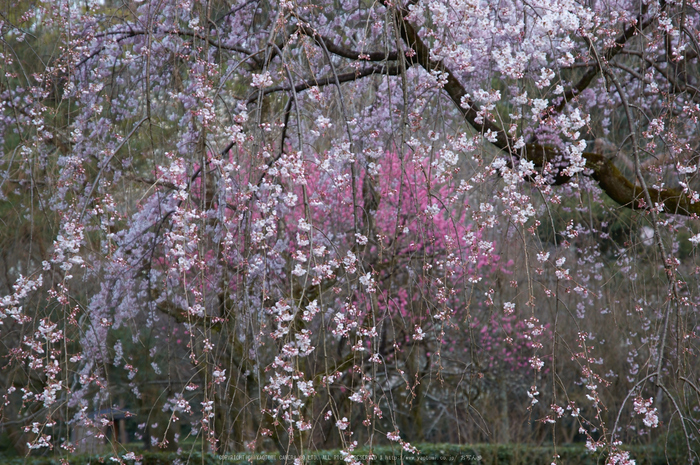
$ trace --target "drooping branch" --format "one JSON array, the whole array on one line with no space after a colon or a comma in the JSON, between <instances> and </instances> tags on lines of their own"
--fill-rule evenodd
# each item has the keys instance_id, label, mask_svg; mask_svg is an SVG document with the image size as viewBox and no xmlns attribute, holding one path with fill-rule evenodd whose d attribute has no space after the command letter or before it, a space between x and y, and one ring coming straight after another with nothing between
<instances>
[{"instance_id":1,"label":"drooping branch","mask_svg":"<svg viewBox=\"0 0 700 465\"><path fill-rule=\"evenodd\" d=\"M637 56L653 67L657 72L661 76L669 83L669 87L668 91L671 93L678 94L683 93L688 95L691 99L697 103L700 103L700 89L699 89L688 82L680 76L674 77L669 67L665 67L661 64L669 64L666 62L662 62L652 59L643 53L636 51L627 51L626 54ZM615 64L616 67L623 69L623 67ZM645 81L642 77L640 80ZM624 70L629 73L630 71Z\"/></svg>"},{"instance_id":2,"label":"drooping branch","mask_svg":"<svg viewBox=\"0 0 700 465\"><path fill-rule=\"evenodd\" d=\"M528 144L521 150L515 150L513 141L501 127L480 114L478 105L467 97L467 93L464 87L444 63L430 59L430 50L406 18L408 11L404 9L397 9L395 14L403 39L416 53L413 60L428 71L439 71L446 75L446 82L443 88L450 98L457 106L468 124L482 134L488 134L493 145L517 158L524 158L532 162L538 167L543 167L547 163L562 155L553 148L539 144ZM643 188L629 180L614 164L611 160L600 153L583 153L586 164L587 174L597 181L599 186L609 197L622 206L633 209L648 209L654 207L643 201ZM663 189L647 188L652 202L663 204L663 212L689 216L700 215L700 202L693 202L691 198L679 189ZM616 40L616 45L606 51L606 58L611 58L618 53L622 46L636 32L629 27L622 36ZM560 177L560 183L568 181L567 177Z\"/></svg>"},{"instance_id":3,"label":"drooping branch","mask_svg":"<svg viewBox=\"0 0 700 465\"><path fill-rule=\"evenodd\" d=\"M658 15L652 15L643 22L643 17L648 13L648 5L644 4L639 15L634 24L624 30L622 34L618 36L612 45L606 49L601 58L606 62L608 62L623 50L627 42L638 33L645 30L649 26L657 19ZM558 103L550 106L544 113L549 115L561 112L567 102L579 94L588 87L593 80L600 72L600 67L595 64L591 64L589 68L577 82L564 92L563 96ZM663 2L659 13L665 9L665 2ZM641 23L641 27L636 26Z\"/></svg>"},{"instance_id":4,"label":"drooping branch","mask_svg":"<svg viewBox=\"0 0 700 465\"><path fill-rule=\"evenodd\" d=\"M360 52L340 47L331 40L323 36L311 27L307 25L300 24L297 27L300 32L310 37L323 46L331 53L342 57L355 60L378 61L394 61L400 57L396 51L388 52Z\"/></svg>"}]
</instances>

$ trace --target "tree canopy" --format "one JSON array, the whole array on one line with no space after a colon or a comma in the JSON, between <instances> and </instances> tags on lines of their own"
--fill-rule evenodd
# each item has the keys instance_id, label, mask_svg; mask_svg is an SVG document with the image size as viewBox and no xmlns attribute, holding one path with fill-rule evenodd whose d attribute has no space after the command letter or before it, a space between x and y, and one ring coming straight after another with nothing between
<instances>
[{"instance_id":1,"label":"tree canopy","mask_svg":"<svg viewBox=\"0 0 700 465\"><path fill-rule=\"evenodd\" d=\"M18 453L67 455L106 446L117 462L135 457L128 443L143 440L144 447L223 452L276 450L301 457L305 451L340 447L351 464L354 449L396 443L409 455L420 442L586 443L591 453L605 452L609 463L635 463L624 444L677 443L690 461L697 460L700 399L698 352L700 205L698 166L700 135L700 4L694 0L379 0L100 0L4 1L0 14L0 148L0 304L2 427Z\"/></svg>"}]
</instances>

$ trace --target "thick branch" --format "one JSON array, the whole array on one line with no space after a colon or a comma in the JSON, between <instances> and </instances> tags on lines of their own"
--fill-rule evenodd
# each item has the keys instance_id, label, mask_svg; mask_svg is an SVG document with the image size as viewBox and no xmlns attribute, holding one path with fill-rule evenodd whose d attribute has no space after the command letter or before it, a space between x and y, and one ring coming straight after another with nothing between
<instances>
[{"instance_id":1,"label":"thick branch","mask_svg":"<svg viewBox=\"0 0 700 465\"><path fill-rule=\"evenodd\" d=\"M586 161L586 168L591 171L590 176L598 182L599 186L609 197L622 206L632 209L647 210L649 207L643 199L644 195L642 187L630 181L614 164L611 159L601 154L586 152L582 155ZM687 195L678 189L665 189L661 190L649 187L648 191L652 202L664 204L664 212L689 216L700 215L700 202L692 203ZM551 147L535 144L527 144L526 149L526 158L539 167L561 155ZM568 181L564 179L561 183Z\"/></svg>"},{"instance_id":2,"label":"thick branch","mask_svg":"<svg viewBox=\"0 0 700 465\"><path fill-rule=\"evenodd\" d=\"M460 111L467 122L478 131L483 134L490 131L495 138L494 145L500 149L513 152L513 144L503 130L495 124L479 114L480 110L479 106L468 97L465 89L443 62L432 60L430 56L430 50L413 27L405 18L407 11L397 10L396 14L401 36L408 46L412 48L415 54L411 61L420 65L429 72L436 71L444 73L447 77L447 81L444 85L444 89Z\"/></svg>"},{"instance_id":3,"label":"thick branch","mask_svg":"<svg viewBox=\"0 0 700 465\"><path fill-rule=\"evenodd\" d=\"M177 30L156 30L152 31L132 30L118 30L114 31L109 31L101 33L95 35L95 39L113 35L121 35L114 42L119 42L142 35L153 34L159 34L176 35L195 38L208 42L209 44L218 48L232 51L248 55L253 55L253 53L243 47L236 45L223 45L219 42L214 41L212 38L202 36L194 32ZM77 67L81 67L85 63L106 49L106 45L104 45L85 57L78 63Z\"/></svg>"},{"instance_id":4,"label":"thick branch","mask_svg":"<svg viewBox=\"0 0 700 465\"><path fill-rule=\"evenodd\" d=\"M216 332L220 331L222 327L221 318L216 319L208 314L197 316L190 313L166 299L166 300L158 304L156 308L163 313L173 318L178 323L194 325L209 328ZM156 290L152 288L151 293L152 299L157 300L158 298L158 294Z\"/></svg>"},{"instance_id":5,"label":"thick branch","mask_svg":"<svg viewBox=\"0 0 700 465\"><path fill-rule=\"evenodd\" d=\"M337 81L340 83L352 81L375 74L392 75L398 75L401 69L397 66L375 65L376 66L367 67L360 70L337 75ZM327 85L336 83L336 76L332 75L317 80L311 79L306 79L300 83L294 86L295 92L300 92L313 87L322 87ZM288 85L284 86L275 86L266 88L262 91L263 96L271 93L280 92L287 92L292 90L291 86ZM257 92L248 99L247 104L254 103L258 97Z\"/></svg>"}]
</instances>

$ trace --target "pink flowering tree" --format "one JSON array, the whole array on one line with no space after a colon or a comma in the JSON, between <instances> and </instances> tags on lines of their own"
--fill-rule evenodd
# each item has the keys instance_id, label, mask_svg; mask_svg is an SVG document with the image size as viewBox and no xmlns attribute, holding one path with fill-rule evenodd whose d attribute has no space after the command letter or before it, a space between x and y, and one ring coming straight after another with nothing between
<instances>
[{"instance_id":1,"label":"pink flowering tree","mask_svg":"<svg viewBox=\"0 0 700 465\"><path fill-rule=\"evenodd\" d=\"M141 440L145 447L218 452L276 450L291 454L336 446L352 464L355 449L394 442L408 454L422 441L585 442L591 453L605 452L609 463L633 463L623 445L652 442L661 435L681 444L688 461L696 460L700 384L697 351L698 259L700 198L697 168L700 101L698 2L572 1L568 0L317 2L225 0L39 1L10 3L0 19L1 248L0 306L2 426L18 453L67 455L106 447L116 462L136 457L127 442Z\"/></svg>"}]
</instances>

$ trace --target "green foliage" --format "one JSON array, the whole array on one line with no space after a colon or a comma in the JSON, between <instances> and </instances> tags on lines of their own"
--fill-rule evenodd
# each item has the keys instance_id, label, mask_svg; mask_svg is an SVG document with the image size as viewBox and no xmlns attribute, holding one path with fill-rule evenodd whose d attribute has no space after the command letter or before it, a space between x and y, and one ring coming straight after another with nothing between
<instances>
[{"instance_id":1,"label":"green foliage","mask_svg":"<svg viewBox=\"0 0 700 465\"><path fill-rule=\"evenodd\" d=\"M9 457L14 457L18 455L15 450L11 440L9 436L5 431L0 436L0 461L4 462Z\"/></svg>"},{"instance_id":2,"label":"green foliage","mask_svg":"<svg viewBox=\"0 0 700 465\"><path fill-rule=\"evenodd\" d=\"M470 465L474 464L491 465L550 465L556 452L553 446L537 446L513 444L483 444L469 445L447 444L424 444L418 446L420 453L416 455L405 452L398 446L382 446L374 447L371 452L376 457L370 462L374 465L414 464L427 465ZM166 465L191 463L201 465L268 465L290 463L298 456L285 457L277 453L234 453L226 455L204 454L199 452L181 453L148 451L136 454L141 456L139 462L143 465ZM682 451L668 450L654 446L633 446L625 448L638 465L658 465L670 463L681 463L686 459ZM556 463L572 465L593 465L605 462L606 457L604 453L590 453L583 444L557 446L556 453L560 456ZM305 457L305 465L346 465L344 457L339 450L309 452ZM9 465L61 465L60 459L56 457L0 457L0 462ZM71 465L90 465L100 463L113 463L109 455L97 456L72 456L67 459ZM367 458L370 452L366 447L355 451L354 456L363 463L367 463ZM125 462L133 465L133 459Z\"/></svg>"}]
</instances>

